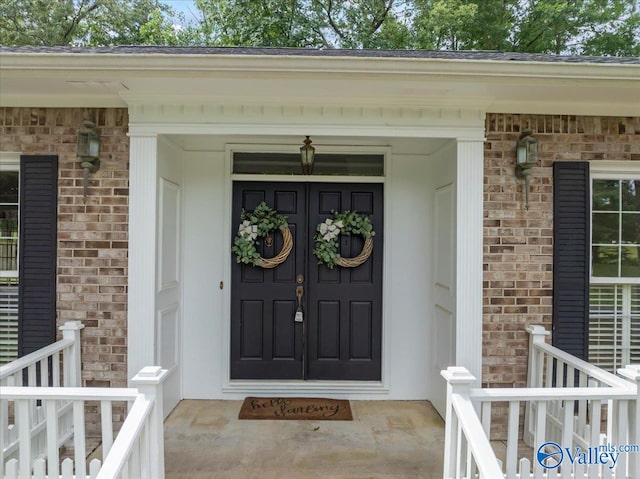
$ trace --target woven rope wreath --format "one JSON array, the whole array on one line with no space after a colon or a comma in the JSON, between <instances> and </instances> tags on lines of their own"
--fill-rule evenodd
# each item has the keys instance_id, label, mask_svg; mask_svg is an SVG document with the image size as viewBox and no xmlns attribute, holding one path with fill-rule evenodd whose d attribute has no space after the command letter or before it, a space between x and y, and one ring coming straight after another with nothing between
<instances>
[{"instance_id":1,"label":"woven rope wreath","mask_svg":"<svg viewBox=\"0 0 640 479\"><path fill-rule=\"evenodd\" d=\"M315 242L314 254L317 258L319 264L324 264L331 269L336 265L344 267L353 268L362 265L370 256L373 249L373 236L375 235L371 221L367 216L346 210L342 214L332 210L332 217L317 225L317 232L314 238ZM345 258L339 255L339 243L338 238L341 234L352 235L361 235L365 238L365 242L362 251L356 256L352 258Z\"/></svg>"},{"instance_id":2,"label":"woven rope wreath","mask_svg":"<svg viewBox=\"0 0 640 479\"><path fill-rule=\"evenodd\" d=\"M292 249L293 245L292 235L285 217L269 207L266 203L262 202L251 212L242 211L240 218L241 222L231 250L236 254L237 263L251 264L263 268L274 268L285 261ZM258 252L256 246L259 238L270 238L270 233L277 230L281 231L283 238L283 247L277 255L271 258L263 258Z\"/></svg>"}]
</instances>

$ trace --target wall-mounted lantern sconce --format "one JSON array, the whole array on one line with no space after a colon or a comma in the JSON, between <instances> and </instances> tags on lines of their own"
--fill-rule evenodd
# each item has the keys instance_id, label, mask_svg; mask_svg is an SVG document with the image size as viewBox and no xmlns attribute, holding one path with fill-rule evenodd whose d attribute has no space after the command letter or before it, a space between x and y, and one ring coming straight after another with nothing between
<instances>
[{"instance_id":1,"label":"wall-mounted lantern sconce","mask_svg":"<svg viewBox=\"0 0 640 479\"><path fill-rule=\"evenodd\" d=\"M533 133L530 131L524 131L521 135L517 143L517 151L515 172L517 177L525 179L525 209L529 210L529 201L530 179L533 167L539 165L538 145L538 141L530 135Z\"/></svg>"},{"instance_id":2,"label":"wall-mounted lantern sconce","mask_svg":"<svg viewBox=\"0 0 640 479\"><path fill-rule=\"evenodd\" d=\"M315 147L311 146L312 141L311 141L309 136L306 136L306 139L303 141L304 145L300 148L302 169L304 174L311 175L313 171L315 151Z\"/></svg>"},{"instance_id":3,"label":"wall-mounted lantern sconce","mask_svg":"<svg viewBox=\"0 0 640 479\"><path fill-rule=\"evenodd\" d=\"M95 124L89 120L83 120L83 128L78 131L77 144L77 155L81 161L81 168L83 168L83 201L86 205L88 183L89 173L94 173L98 171L100 167L99 153L100 147L100 137L95 130Z\"/></svg>"}]
</instances>

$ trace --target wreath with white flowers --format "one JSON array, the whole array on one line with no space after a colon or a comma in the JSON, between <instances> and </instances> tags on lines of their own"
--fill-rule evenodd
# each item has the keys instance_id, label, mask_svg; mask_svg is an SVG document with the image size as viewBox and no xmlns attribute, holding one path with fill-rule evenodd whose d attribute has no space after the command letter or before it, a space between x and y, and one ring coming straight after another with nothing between
<instances>
[{"instance_id":1,"label":"wreath with white flowers","mask_svg":"<svg viewBox=\"0 0 640 479\"><path fill-rule=\"evenodd\" d=\"M243 209L240 218L241 222L231 250L235 253L237 262L265 268L273 268L285 261L292 249L293 243L292 236L285 216L279 214L263 201L252 212L248 212ZM271 242L271 231L281 231L283 238L283 246L280 252L272 258L263 258L256 249L258 238L265 238Z\"/></svg>"},{"instance_id":2,"label":"wreath with white flowers","mask_svg":"<svg viewBox=\"0 0 640 479\"><path fill-rule=\"evenodd\" d=\"M344 267L356 267L364 263L370 257L373 247L373 237L375 233L369 216L359 214L354 211L346 210L340 213L336 211L332 211L332 216L317 226L317 232L314 238L315 242L314 254L317 258L319 264L324 264L331 269L336 265ZM350 258L345 258L339 255L339 243L338 238L341 234L352 235L360 235L364 237L365 243L361 252L356 257Z\"/></svg>"}]
</instances>

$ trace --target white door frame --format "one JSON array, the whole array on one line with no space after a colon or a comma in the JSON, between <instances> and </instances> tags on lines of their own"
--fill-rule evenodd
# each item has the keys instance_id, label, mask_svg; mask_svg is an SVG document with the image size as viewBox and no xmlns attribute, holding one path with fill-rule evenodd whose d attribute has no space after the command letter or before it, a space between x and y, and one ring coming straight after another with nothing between
<instances>
[{"instance_id":1,"label":"white door frame","mask_svg":"<svg viewBox=\"0 0 640 479\"><path fill-rule=\"evenodd\" d=\"M288 395L307 394L314 392L337 395L372 394L386 395L389 390L389 371L390 365L388 320L390 316L389 305L389 288L387 288L388 254L392 244L392 238L385 236L383 247L383 280L382 345L381 381L286 380L231 380L230 375L230 354L231 288L226 288L224 296L223 339L225 348L223 358L224 383L221 391L231 393L262 394L281 394L285 390ZM386 146L322 146L322 152L327 154L354 153L384 155L384 176L329 176L287 175L256 175L232 173L234 152L253 153L291 153L291 145L263 144L248 143L244 144L233 143L225 146L226 183L224 230L230 238L232 232L234 220L231 215L232 209L232 181L291 182L348 183L382 183L384 188L383 199L383 207L386 211L391 186L386 174L391 155L391 148ZM231 274L232 256L227 254L225 258L225 283L231 285ZM387 231L386 222L386 214L384 217L383 231Z\"/></svg>"}]
</instances>

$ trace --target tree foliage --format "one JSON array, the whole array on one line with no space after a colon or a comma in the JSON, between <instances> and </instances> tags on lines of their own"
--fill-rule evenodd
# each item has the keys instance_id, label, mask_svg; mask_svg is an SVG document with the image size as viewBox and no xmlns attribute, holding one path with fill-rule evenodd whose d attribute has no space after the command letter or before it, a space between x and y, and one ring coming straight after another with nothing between
<instances>
[{"instance_id":1,"label":"tree foliage","mask_svg":"<svg viewBox=\"0 0 640 479\"><path fill-rule=\"evenodd\" d=\"M0 45L32 45L41 46L70 45L83 46L141 44L175 44L180 42L179 34L167 20L172 11L159 0L1 0L0 5Z\"/></svg>"},{"instance_id":2,"label":"tree foliage","mask_svg":"<svg viewBox=\"0 0 640 479\"><path fill-rule=\"evenodd\" d=\"M295 47L314 48L351 48L489 50L524 52L630 56L640 56L640 8L637 0L195 0L196 21L187 22L160 0L3 0L0 4L0 43L7 45L89 45L134 44Z\"/></svg>"},{"instance_id":3,"label":"tree foliage","mask_svg":"<svg viewBox=\"0 0 640 479\"><path fill-rule=\"evenodd\" d=\"M640 51L640 10L636 0L262 0L195 0L202 18L199 42L207 45L282 46L331 48L405 48L462 50L467 49L523 52L610 55L638 55Z\"/></svg>"}]
</instances>

